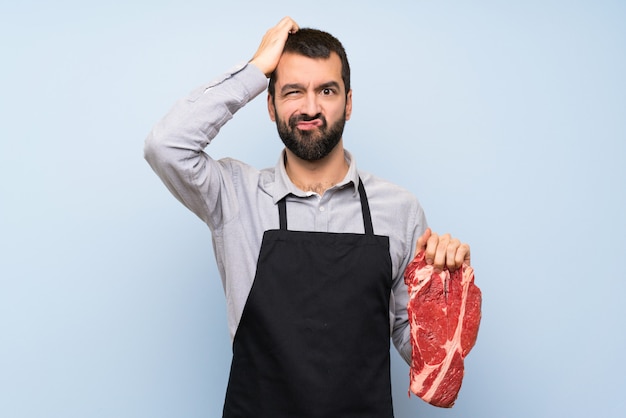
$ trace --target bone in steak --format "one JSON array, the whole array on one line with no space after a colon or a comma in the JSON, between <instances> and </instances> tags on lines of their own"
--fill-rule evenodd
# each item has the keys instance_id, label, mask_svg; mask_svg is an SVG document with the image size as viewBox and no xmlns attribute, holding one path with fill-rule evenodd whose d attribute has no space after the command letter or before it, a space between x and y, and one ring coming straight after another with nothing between
<instances>
[{"instance_id":1,"label":"bone in steak","mask_svg":"<svg viewBox=\"0 0 626 418\"><path fill-rule=\"evenodd\" d=\"M404 278L409 292L408 313L411 333L412 359L410 369L410 391L432 405L447 408L452 407L458 395L464 374L464 359L476 342L481 316L481 291L474 283L474 275L472 267L465 265L451 274L447 269L440 273L435 273L433 267L427 264L422 250L406 268Z\"/></svg>"}]
</instances>

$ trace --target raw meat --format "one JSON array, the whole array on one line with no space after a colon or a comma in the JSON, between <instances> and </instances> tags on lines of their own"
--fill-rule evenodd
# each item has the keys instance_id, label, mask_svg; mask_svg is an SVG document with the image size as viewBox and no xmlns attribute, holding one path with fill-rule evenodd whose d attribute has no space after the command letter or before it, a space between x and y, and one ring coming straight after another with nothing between
<instances>
[{"instance_id":1,"label":"raw meat","mask_svg":"<svg viewBox=\"0 0 626 418\"><path fill-rule=\"evenodd\" d=\"M481 316L481 291L474 283L473 269L468 264L452 273L445 269L440 273L435 273L433 267L427 264L422 250L406 268L404 278L409 292L408 313L411 332L412 358L410 369L410 391L425 401L435 406L448 408L453 406L459 392L464 374L464 359L476 342Z\"/></svg>"}]
</instances>

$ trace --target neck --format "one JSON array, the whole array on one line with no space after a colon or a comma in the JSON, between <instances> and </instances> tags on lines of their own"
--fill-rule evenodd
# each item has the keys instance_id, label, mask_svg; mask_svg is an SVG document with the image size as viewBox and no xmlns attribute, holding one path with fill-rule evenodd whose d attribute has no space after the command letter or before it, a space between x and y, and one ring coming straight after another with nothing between
<instances>
[{"instance_id":1,"label":"neck","mask_svg":"<svg viewBox=\"0 0 626 418\"><path fill-rule=\"evenodd\" d=\"M287 174L294 185L305 192L311 191L321 195L327 190L342 181L347 173L349 166L345 159L342 141L340 141L329 154L321 160L313 161L302 160L286 148L286 155L285 166Z\"/></svg>"}]
</instances>

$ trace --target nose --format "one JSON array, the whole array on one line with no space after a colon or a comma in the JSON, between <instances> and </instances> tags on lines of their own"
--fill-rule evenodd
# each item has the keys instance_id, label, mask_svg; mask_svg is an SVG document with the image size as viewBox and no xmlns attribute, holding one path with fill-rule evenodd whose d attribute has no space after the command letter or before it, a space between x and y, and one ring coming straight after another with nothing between
<instances>
[{"instance_id":1,"label":"nose","mask_svg":"<svg viewBox=\"0 0 626 418\"><path fill-rule=\"evenodd\" d=\"M318 99L318 95L314 93L310 93L305 96L301 108L301 113L311 116L319 114L321 109L319 103Z\"/></svg>"}]
</instances>

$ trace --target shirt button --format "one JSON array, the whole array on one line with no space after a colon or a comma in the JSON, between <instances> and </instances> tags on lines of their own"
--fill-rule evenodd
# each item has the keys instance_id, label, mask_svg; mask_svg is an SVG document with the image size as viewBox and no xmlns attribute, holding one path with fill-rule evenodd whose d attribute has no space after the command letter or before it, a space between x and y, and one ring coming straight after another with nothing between
<instances>
[{"instance_id":1,"label":"shirt button","mask_svg":"<svg viewBox=\"0 0 626 418\"><path fill-rule=\"evenodd\" d=\"M321 212L325 211L325 207L324 206L320 206L319 209Z\"/></svg>"}]
</instances>

